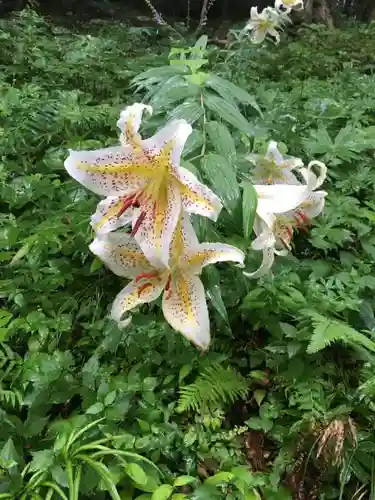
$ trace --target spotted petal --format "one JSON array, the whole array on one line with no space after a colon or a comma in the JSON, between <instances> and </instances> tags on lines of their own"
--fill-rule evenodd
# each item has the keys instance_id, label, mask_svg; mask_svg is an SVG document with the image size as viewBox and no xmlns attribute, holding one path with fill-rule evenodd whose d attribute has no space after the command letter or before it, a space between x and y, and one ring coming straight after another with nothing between
<instances>
[{"instance_id":1,"label":"spotted petal","mask_svg":"<svg viewBox=\"0 0 375 500\"><path fill-rule=\"evenodd\" d=\"M298 207L298 211L303 213L306 219L310 220L319 215L323 211L325 203L325 198L328 193L324 191L311 191L305 201Z\"/></svg>"},{"instance_id":2,"label":"spotted petal","mask_svg":"<svg viewBox=\"0 0 375 500\"><path fill-rule=\"evenodd\" d=\"M183 209L187 212L204 216L216 221L222 208L222 204L219 198L206 186L199 181L194 174L181 166L175 173L175 176L177 180L178 189L180 190Z\"/></svg>"},{"instance_id":3,"label":"spotted petal","mask_svg":"<svg viewBox=\"0 0 375 500\"><path fill-rule=\"evenodd\" d=\"M136 103L132 105L125 108L120 114L120 118L117 123L118 128L121 130L120 140L123 146L130 145L136 148L141 148L141 142L142 140L140 134L138 133L142 119L143 113L146 111L150 116L152 113L152 107L141 103Z\"/></svg>"},{"instance_id":4,"label":"spotted petal","mask_svg":"<svg viewBox=\"0 0 375 500\"><path fill-rule=\"evenodd\" d=\"M183 334L185 337L203 350L208 348L210 341L210 328L208 312L204 289L203 285L199 277L192 275L186 275L182 271L174 274L169 291L164 292L162 306L164 315L169 324L177 331Z\"/></svg>"},{"instance_id":5,"label":"spotted petal","mask_svg":"<svg viewBox=\"0 0 375 500\"><path fill-rule=\"evenodd\" d=\"M202 268L208 265L220 262L235 262L243 266L245 255L242 251L235 247L227 244L217 243L201 243L199 247L186 254L183 264L190 273L197 274L201 274Z\"/></svg>"},{"instance_id":6,"label":"spotted petal","mask_svg":"<svg viewBox=\"0 0 375 500\"><path fill-rule=\"evenodd\" d=\"M199 247L199 242L196 234L191 222L189 213L182 212L178 221L173 237L171 245L171 257L172 261L177 263L181 257L185 255L190 249L195 249Z\"/></svg>"},{"instance_id":7,"label":"spotted petal","mask_svg":"<svg viewBox=\"0 0 375 500\"><path fill-rule=\"evenodd\" d=\"M89 247L92 253L98 257L111 271L117 275L129 278L133 278L142 273L146 273L155 272L155 268L148 262L135 241L129 234L118 232L116 233L98 234Z\"/></svg>"},{"instance_id":8,"label":"spotted petal","mask_svg":"<svg viewBox=\"0 0 375 500\"><path fill-rule=\"evenodd\" d=\"M112 319L122 324L124 314L139 305L151 302L159 297L163 290L166 284L164 277L156 277L148 280L145 284L142 280L138 281L134 280L129 283L118 295L115 300L112 307L111 314Z\"/></svg>"},{"instance_id":9,"label":"spotted petal","mask_svg":"<svg viewBox=\"0 0 375 500\"><path fill-rule=\"evenodd\" d=\"M169 182L165 188L161 189L157 200L149 202L142 207L142 213L138 210L134 210L133 219L133 230L135 234L135 238L145 255L147 259L157 267L168 266L169 262L170 247L174 231L178 222L181 212L181 201L180 194L172 182ZM139 228L136 226L140 223Z\"/></svg>"},{"instance_id":10,"label":"spotted petal","mask_svg":"<svg viewBox=\"0 0 375 500\"><path fill-rule=\"evenodd\" d=\"M129 224L132 220L132 211L128 210L121 214L124 202L124 198L114 197L111 196L106 198L99 203L95 212L91 219L91 225L96 233L103 234L117 229Z\"/></svg>"},{"instance_id":11,"label":"spotted petal","mask_svg":"<svg viewBox=\"0 0 375 500\"><path fill-rule=\"evenodd\" d=\"M262 262L259 268L255 271L251 273L245 272L243 273L247 278L252 279L257 279L264 276L269 272L272 267L275 257L274 248L271 246L266 246L263 250L263 257Z\"/></svg>"},{"instance_id":12,"label":"spotted petal","mask_svg":"<svg viewBox=\"0 0 375 500\"><path fill-rule=\"evenodd\" d=\"M65 168L71 176L87 188L96 193L107 196L125 196L130 194L139 189L144 187L149 179L155 176L155 170L152 163L147 163L142 156L136 154L131 147L111 147L108 148L90 151L76 151L70 150L69 155L64 164Z\"/></svg>"},{"instance_id":13,"label":"spotted petal","mask_svg":"<svg viewBox=\"0 0 375 500\"><path fill-rule=\"evenodd\" d=\"M161 129L152 137L142 141L142 147L145 153L151 152L165 156L171 167L175 166L179 166L181 155L187 139L192 131L192 126L182 119L180 120L173 120Z\"/></svg>"}]
</instances>

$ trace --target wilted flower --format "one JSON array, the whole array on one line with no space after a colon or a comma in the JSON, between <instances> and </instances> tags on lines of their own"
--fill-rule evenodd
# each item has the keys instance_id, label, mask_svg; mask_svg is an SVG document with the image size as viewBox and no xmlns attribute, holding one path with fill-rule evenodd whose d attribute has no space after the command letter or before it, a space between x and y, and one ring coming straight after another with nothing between
<instances>
[{"instance_id":1,"label":"wilted flower","mask_svg":"<svg viewBox=\"0 0 375 500\"><path fill-rule=\"evenodd\" d=\"M158 298L163 291L162 307L165 318L172 327L202 349L206 349L210 342L210 329L208 312L203 285L199 277L203 267L218 262L228 261L237 262L242 266L245 256L242 251L232 246L219 243L199 243L187 214L184 214L177 224L171 247L169 266L155 266L147 260L134 239L129 235L122 232L98 234L89 249L104 262L115 274L132 279L119 294L113 304L111 315L114 320L121 321L124 314L139 305L150 302Z\"/></svg>"},{"instance_id":2,"label":"wilted flower","mask_svg":"<svg viewBox=\"0 0 375 500\"><path fill-rule=\"evenodd\" d=\"M144 110L151 113L153 108L137 103L124 109L117 124L121 131L120 140L122 145L94 151L71 151L64 165L71 176L93 192L107 196L99 205L92 219L94 230L100 234L119 228L131 220L133 229L132 233L148 259L156 265L168 265L170 242L182 209L190 213L198 214L216 220L222 206L220 201L215 194L186 169L180 166L180 157L186 141L192 130L190 125L184 120L173 120L150 138L143 141L138 132ZM129 213L130 208L140 209Z\"/></svg>"}]
</instances>

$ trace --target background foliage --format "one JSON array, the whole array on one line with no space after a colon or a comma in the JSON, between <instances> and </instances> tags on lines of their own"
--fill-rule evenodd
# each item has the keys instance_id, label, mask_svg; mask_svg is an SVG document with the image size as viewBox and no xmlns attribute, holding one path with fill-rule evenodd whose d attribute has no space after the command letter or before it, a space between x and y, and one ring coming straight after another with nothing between
<instances>
[{"instance_id":1,"label":"background foliage","mask_svg":"<svg viewBox=\"0 0 375 500\"><path fill-rule=\"evenodd\" d=\"M15 17L1 22L1 80L0 241L1 276L0 287L0 498L29 499L200 499L373 498L375 361L374 274L375 243L374 104L374 26L352 26L333 32L320 25L304 26L278 47L241 44L187 50L189 40L172 42L156 28L97 23L74 30L51 24L28 8ZM135 313L131 329L121 330L107 319L108 306L122 283L87 252L91 237L88 221L98 200L67 177L62 165L68 149L96 148L116 143L115 124L121 107L141 98L153 105L155 113L145 126L146 134L165 121L166 114L187 119L197 127L184 153L184 163L222 195L227 212L216 229L204 219L197 228L202 238L223 240L246 248L250 242L242 235L247 211L238 204L238 179L247 173L246 153L263 150L269 139L278 140L294 156L325 161L329 169L328 204L309 235L298 235L293 256L278 260L273 273L260 283L246 281L238 270L224 267L204 275L210 300L214 339L212 350L202 356L166 325L152 304ZM256 254L249 267L256 268Z\"/></svg>"}]
</instances>

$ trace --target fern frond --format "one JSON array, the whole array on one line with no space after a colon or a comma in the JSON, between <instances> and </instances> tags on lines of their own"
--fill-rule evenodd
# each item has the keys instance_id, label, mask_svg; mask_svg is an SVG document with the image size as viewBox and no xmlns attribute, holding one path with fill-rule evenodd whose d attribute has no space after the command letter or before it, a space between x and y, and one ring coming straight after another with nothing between
<instances>
[{"instance_id":1,"label":"fern frond","mask_svg":"<svg viewBox=\"0 0 375 500\"><path fill-rule=\"evenodd\" d=\"M3 389L0 385L0 402L3 404L8 404L6 405L13 407L11 408L16 408L17 406L21 407L23 403L23 401L21 393L17 390L9 390Z\"/></svg>"},{"instance_id":2,"label":"fern frond","mask_svg":"<svg viewBox=\"0 0 375 500\"><path fill-rule=\"evenodd\" d=\"M218 363L215 363L203 369L197 378L194 383L181 388L179 402L177 410L181 412L188 410L192 410L201 412L204 410L216 409L229 403L233 403L236 399L245 398L249 389L249 382L235 370L229 366L223 367Z\"/></svg>"},{"instance_id":3,"label":"fern frond","mask_svg":"<svg viewBox=\"0 0 375 500\"><path fill-rule=\"evenodd\" d=\"M354 347L357 346L370 350L371 352L375 352L375 342L365 335L346 324L337 320L323 316L317 313L309 313L313 326L313 331L307 351L309 353L315 353L327 347L333 343L339 341L350 344Z\"/></svg>"}]
</instances>

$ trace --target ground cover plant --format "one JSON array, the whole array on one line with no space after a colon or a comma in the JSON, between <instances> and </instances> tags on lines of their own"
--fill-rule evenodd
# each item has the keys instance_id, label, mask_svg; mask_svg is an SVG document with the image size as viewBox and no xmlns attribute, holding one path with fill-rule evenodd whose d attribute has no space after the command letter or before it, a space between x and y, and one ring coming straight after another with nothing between
<instances>
[{"instance_id":1,"label":"ground cover plant","mask_svg":"<svg viewBox=\"0 0 375 500\"><path fill-rule=\"evenodd\" d=\"M178 40L175 34L158 39L152 28L136 29L116 23L70 28L59 26L27 9L1 23L1 178L0 443L0 498L29 499L204 499L373 498L375 350L374 334L375 178L373 171L375 137L373 68L374 26L351 25L333 32L322 26L301 26L290 36L282 32L279 46L268 41L257 46L234 30L226 47L211 46L205 38ZM63 165L70 152L118 146L117 122L123 109L138 102L152 106L153 114L143 118L141 132L143 140L163 128L168 119L185 120L194 128L183 150L181 164L218 195L224 206L216 222L194 215L192 221L199 240L232 245L246 254L245 269L226 263L204 268L201 278L206 291L211 327L210 347L203 354L164 320L160 299L132 310L130 324L125 327L110 319L111 305L127 281L113 273L88 249L95 236L89 221L100 199L69 176ZM327 165L327 178L318 190L326 190L324 211L307 227L302 218L284 257L276 255L270 272L256 279L248 277L262 262L262 252L251 250L257 206L257 169L273 140L284 158L301 158L305 167L313 160ZM316 177L322 172L312 165Z\"/></svg>"}]
</instances>

